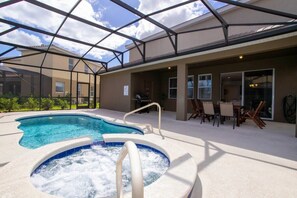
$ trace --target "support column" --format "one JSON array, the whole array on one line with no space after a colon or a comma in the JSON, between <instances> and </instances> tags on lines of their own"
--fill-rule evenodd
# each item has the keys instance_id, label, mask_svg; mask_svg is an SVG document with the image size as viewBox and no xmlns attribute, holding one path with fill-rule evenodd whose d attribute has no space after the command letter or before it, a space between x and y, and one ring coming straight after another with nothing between
<instances>
[{"instance_id":1,"label":"support column","mask_svg":"<svg viewBox=\"0 0 297 198\"><path fill-rule=\"evenodd\" d=\"M72 70L70 73L70 111L72 107Z\"/></svg>"},{"instance_id":2,"label":"support column","mask_svg":"<svg viewBox=\"0 0 297 198\"><path fill-rule=\"evenodd\" d=\"M188 69L186 64L178 64L177 67L177 89L176 108L176 119L179 120L186 121L187 119L187 83Z\"/></svg>"},{"instance_id":3,"label":"support column","mask_svg":"<svg viewBox=\"0 0 297 198\"><path fill-rule=\"evenodd\" d=\"M295 130L295 136L297 139L297 99L296 101L296 117Z\"/></svg>"},{"instance_id":4,"label":"support column","mask_svg":"<svg viewBox=\"0 0 297 198\"><path fill-rule=\"evenodd\" d=\"M96 98L97 94L97 91L96 93L97 87L97 76L98 75L94 74L94 85L93 89L94 99L93 98L94 105L94 109L96 109L96 100L97 96Z\"/></svg>"}]
</instances>

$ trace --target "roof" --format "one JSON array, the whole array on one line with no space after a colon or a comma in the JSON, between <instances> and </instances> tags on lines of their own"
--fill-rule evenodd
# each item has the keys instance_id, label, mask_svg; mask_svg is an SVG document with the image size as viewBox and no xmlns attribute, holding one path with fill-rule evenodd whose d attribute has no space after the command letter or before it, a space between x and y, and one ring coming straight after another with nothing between
<instances>
[{"instance_id":1,"label":"roof","mask_svg":"<svg viewBox=\"0 0 297 198\"><path fill-rule=\"evenodd\" d=\"M79 54L74 53L64 49L55 45L51 45L49 50L52 51L56 50L57 51L62 52L62 53L74 56L79 56ZM29 47L37 49L48 50L46 49L50 46L49 45L41 44L43 45L35 46L31 46ZM21 51L25 51L29 49L21 48L17 48L17 50Z\"/></svg>"}]
</instances>

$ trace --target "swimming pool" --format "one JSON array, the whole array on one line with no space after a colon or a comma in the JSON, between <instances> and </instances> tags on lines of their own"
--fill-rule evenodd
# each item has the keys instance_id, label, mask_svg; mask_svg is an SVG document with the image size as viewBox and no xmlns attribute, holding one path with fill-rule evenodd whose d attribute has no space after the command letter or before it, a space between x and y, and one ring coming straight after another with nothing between
<instances>
[{"instance_id":1,"label":"swimming pool","mask_svg":"<svg viewBox=\"0 0 297 198\"><path fill-rule=\"evenodd\" d=\"M116 197L116 161L124 143L108 143L106 144L97 144L80 147L63 152L49 159L40 165L31 175L31 181L34 186L43 192L60 197L82 197ZM145 187L151 184L164 174L169 167L169 159L164 154L157 150L150 147L138 144L137 146L140 156ZM132 191L131 182L130 163L127 156L123 163L123 181L124 191L127 192Z\"/></svg>"},{"instance_id":2,"label":"swimming pool","mask_svg":"<svg viewBox=\"0 0 297 198\"><path fill-rule=\"evenodd\" d=\"M24 133L19 143L26 148L35 149L48 144L56 142L84 136L89 136L95 141L102 141L102 134L111 133L143 134L142 131L136 128L115 124L109 123L102 119L89 116L85 115L51 115L34 117L24 118L16 120L21 123L17 128L21 129Z\"/></svg>"}]
</instances>

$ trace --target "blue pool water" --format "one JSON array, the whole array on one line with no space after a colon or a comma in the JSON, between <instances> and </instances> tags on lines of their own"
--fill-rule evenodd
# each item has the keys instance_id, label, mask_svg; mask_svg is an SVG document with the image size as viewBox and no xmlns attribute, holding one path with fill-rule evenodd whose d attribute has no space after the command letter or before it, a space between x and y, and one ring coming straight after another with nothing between
<instances>
[{"instance_id":1,"label":"blue pool water","mask_svg":"<svg viewBox=\"0 0 297 198\"><path fill-rule=\"evenodd\" d=\"M99 197L116 197L116 162L123 145L122 143L108 143L106 144L96 144L75 148L61 153L47 160L38 167L31 175L31 181L34 186L43 192L60 197L69 198L78 197L82 198ZM140 156L144 182L144 186L150 185L166 172L170 164L168 158L161 152L150 147L142 145L137 145ZM123 162L123 166L122 170L123 176L123 187L126 192L131 191L131 180L130 163L127 156Z\"/></svg>"},{"instance_id":2,"label":"blue pool water","mask_svg":"<svg viewBox=\"0 0 297 198\"><path fill-rule=\"evenodd\" d=\"M21 119L17 120L21 123L18 128L25 132L19 144L27 148L34 149L42 146L48 144L69 139L76 138L84 136L90 136L95 141L102 141L102 134L109 133L122 133L139 134L143 134L140 130L132 127L127 127L119 125L112 124L98 118L93 118L88 116L80 115L55 115L51 116L46 116L30 118Z\"/></svg>"}]
</instances>

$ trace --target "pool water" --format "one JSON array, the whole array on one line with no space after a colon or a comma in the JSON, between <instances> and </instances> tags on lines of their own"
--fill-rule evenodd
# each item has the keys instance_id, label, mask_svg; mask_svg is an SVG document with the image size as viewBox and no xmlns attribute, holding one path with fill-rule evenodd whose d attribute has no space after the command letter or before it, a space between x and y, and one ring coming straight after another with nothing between
<instances>
[{"instance_id":1,"label":"pool water","mask_svg":"<svg viewBox=\"0 0 297 198\"><path fill-rule=\"evenodd\" d=\"M38 167L31 175L31 182L35 187L44 192L57 196L67 198L78 197L82 198L101 197L116 197L116 162L123 145L118 143L114 144L108 144L106 145L94 145L82 147L59 154L48 160ZM144 181L144 185L146 186L152 183L165 173L169 166L169 160L165 155L156 150L146 146L141 145L137 145L140 155L142 166ZM123 184L125 192L131 191L131 178L129 157L127 155L123 163Z\"/></svg>"},{"instance_id":2,"label":"pool water","mask_svg":"<svg viewBox=\"0 0 297 198\"><path fill-rule=\"evenodd\" d=\"M102 119L81 115L56 115L52 116L46 116L30 118L21 119L17 120L21 123L18 128L25 132L19 144L27 148L34 149L42 146L48 144L69 139L76 138L84 136L89 136L95 141L102 141L102 134L109 133L122 133L143 134L140 130L135 128L122 126L108 123Z\"/></svg>"}]
</instances>

